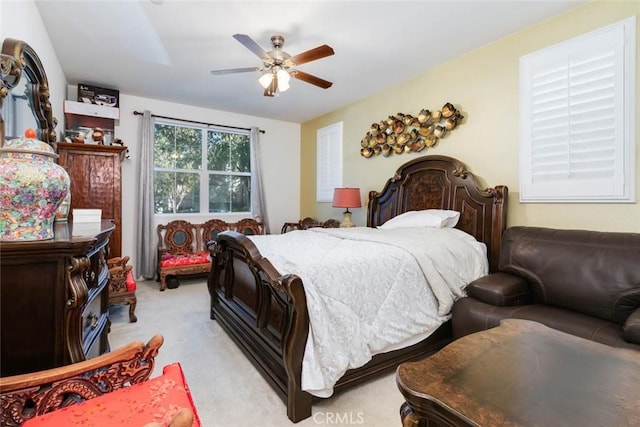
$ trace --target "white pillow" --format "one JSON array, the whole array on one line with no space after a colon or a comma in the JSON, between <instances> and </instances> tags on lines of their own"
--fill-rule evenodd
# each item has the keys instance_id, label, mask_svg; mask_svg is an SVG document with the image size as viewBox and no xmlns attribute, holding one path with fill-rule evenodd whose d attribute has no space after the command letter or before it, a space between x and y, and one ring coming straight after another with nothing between
<instances>
[{"instance_id":1,"label":"white pillow","mask_svg":"<svg viewBox=\"0 0 640 427\"><path fill-rule=\"evenodd\" d=\"M456 226L459 220L460 212L452 210L429 209L424 211L442 218L443 222L442 228L452 228Z\"/></svg>"},{"instance_id":2,"label":"white pillow","mask_svg":"<svg viewBox=\"0 0 640 427\"><path fill-rule=\"evenodd\" d=\"M409 211L390 219L377 228L381 229L414 228L417 227L451 228L455 226L459 220L460 212L449 210L430 209L418 211Z\"/></svg>"}]
</instances>

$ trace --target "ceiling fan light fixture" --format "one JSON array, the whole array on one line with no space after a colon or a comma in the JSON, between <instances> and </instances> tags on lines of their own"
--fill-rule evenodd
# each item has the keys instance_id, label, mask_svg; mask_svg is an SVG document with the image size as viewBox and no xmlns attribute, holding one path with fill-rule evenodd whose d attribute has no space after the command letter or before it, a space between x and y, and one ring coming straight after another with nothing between
<instances>
[{"instance_id":1,"label":"ceiling fan light fixture","mask_svg":"<svg viewBox=\"0 0 640 427\"><path fill-rule=\"evenodd\" d=\"M270 86L274 76L272 72L268 72L264 74L258 79L258 80L261 86L265 89L266 89Z\"/></svg>"},{"instance_id":2,"label":"ceiling fan light fixture","mask_svg":"<svg viewBox=\"0 0 640 427\"><path fill-rule=\"evenodd\" d=\"M285 83L289 83L290 79L291 78L289 74L285 69L282 68L278 70L276 74L277 74L278 81L280 84Z\"/></svg>"},{"instance_id":3,"label":"ceiling fan light fixture","mask_svg":"<svg viewBox=\"0 0 640 427\"><path fill-rule=\"evenodd\" d=\"M278 87L280 92L283 92L289 89L290 86L289 83L291 77L287 71L283 69L279 69L276 74L276 77L278 81Z\"/></svg>"}]
</instances>

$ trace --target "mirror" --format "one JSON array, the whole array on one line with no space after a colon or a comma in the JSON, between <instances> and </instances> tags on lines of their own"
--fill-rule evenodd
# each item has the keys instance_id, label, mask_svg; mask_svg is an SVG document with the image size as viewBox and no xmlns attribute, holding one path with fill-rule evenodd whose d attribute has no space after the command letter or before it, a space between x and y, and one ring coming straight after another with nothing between
<instances>
[{"instance_id":1,"label":"mirror","mask_svg":"<svg viewBox=\"0 0 640 427\"><path fill-rule=\"evenodd\" d=\"M0 146L4 145L7 137L15 137L21 135L24 131L21 126L33 127L36 131L38 138L52 145L56 140L55 127L58 121L53 117L50 99L49 86L45 71L37 54L26 42L16 39L6 38L3 42L0 57L0 108L2 112L0 119ZM5 120L7 120L9 133L5 134Z\"/></svg>"},{"instance_id":2,"label":"mirror","mask_svg":"<svg viewBox=\"0 0 640 427\"><path fill-rule=\"evenodd\" d=\"M38 127L30 105L28 96L29 94L26 79L21 79L19 84L9 93L5 99L2 109L2 117L4 121L5 142L23 135L24 131L29 128L35 129Z\"/></svg>"}]
</instances>

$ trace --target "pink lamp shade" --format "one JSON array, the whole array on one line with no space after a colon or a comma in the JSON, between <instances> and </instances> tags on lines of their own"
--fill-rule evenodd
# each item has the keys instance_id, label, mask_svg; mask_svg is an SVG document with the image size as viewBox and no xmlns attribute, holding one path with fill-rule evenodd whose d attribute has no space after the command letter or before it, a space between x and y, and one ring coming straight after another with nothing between
<instances>
[{"instance_id":1,"label":"pink lamp shade","mask_svg":"<svg viewBox=\"0 0 640 427\"><path fill-rule=\"evenodd\" d=\"M342 227L354 227L355 225L351 219L351 213L348 208L357 208L361 207L360 188L335 188L332 207L343 208L347 210L343 213L344 217L343 222L339 225Z\"/></svg>"},{"instance_id":2,"label":"pink lamp shade","mask_svg":"<svg viewBox=\"0 0 640 427\"><path fill-rule=\"evenodd\" d=\"M332 207L343 208L357 208L361 207L360 188L335 188L334 193Z\"/></svg>"}]
</instances>

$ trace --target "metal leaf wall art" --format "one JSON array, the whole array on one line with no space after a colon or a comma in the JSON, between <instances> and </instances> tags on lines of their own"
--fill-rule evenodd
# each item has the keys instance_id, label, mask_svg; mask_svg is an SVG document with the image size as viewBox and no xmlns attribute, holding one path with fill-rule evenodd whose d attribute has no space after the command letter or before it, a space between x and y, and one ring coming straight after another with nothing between
<instances>
[{"instance_id":1,"label":"metal leaf wall art","mask_svg":"<svg viewBox=\"0 0 640 427\"><path fill-rule=\"evenodd\" d=\"M447 103L439 110L431 111L423 108L415 117L409 114L398 113L394 116L388 116L388 118L372 124L370 129L361 141L361 155L366 158L381 154L386 157L393 153L398 154L414 152L419 152L426 148L434 147L440 139L458 126L464 117L451 103Z\"/></svg>"}]
</instances>

